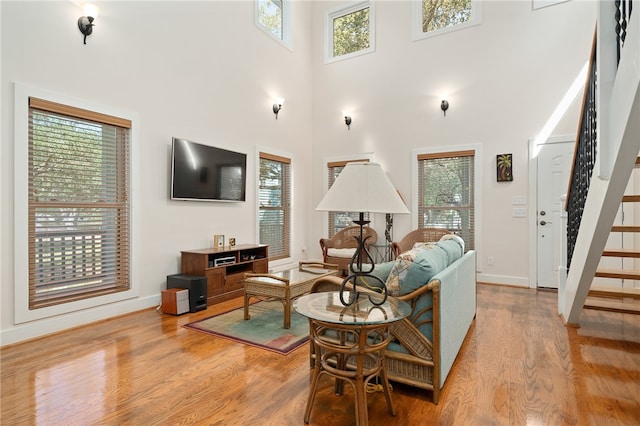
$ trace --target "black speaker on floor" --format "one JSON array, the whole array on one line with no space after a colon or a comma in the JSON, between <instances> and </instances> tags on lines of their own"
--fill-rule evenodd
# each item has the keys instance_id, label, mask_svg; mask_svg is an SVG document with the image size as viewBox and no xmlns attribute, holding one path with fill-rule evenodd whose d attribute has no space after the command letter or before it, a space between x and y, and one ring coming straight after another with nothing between
<instances>
[{"instance_id":1,"label":"black speaker on floor","mask_svg":"<svg viewBox=\"0 0 640 426\"><path fill-rule=\"evenodd\" d=\"M190 312L194 312L206 309L207 307L207 280L205 276L201 276L177 274L167 276L167 289L174 288L181 288L189 290L189 304Z\"/></svg>"}]
</instances>

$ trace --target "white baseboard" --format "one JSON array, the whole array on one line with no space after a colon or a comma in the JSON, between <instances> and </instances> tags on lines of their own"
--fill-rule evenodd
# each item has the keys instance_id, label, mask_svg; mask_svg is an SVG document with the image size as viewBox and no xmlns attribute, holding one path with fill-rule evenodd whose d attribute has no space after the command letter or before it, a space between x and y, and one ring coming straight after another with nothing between
<instances>
[{"instance_id":1,"label":"white baseboard","mask_svg":"<svg viewBox=\"0 0 640 426\"><path fill-rule=\"evenodd\" d=\"M17 343L59 332L65 330L122 315L157 306L159 306L161 298L159 293L156 295L139 298L131 299L94 308L25 323L15 325L11 328L0 331L0 346Z\"/></svg>"},{"instance_id":2,"label":"white baseboard","mask_svg":"<svg viewBox=\"0 0 640 426\"><path fill-rule=\"evenodd\" d=\"M526 277L519 277L507 276L495 275L483 274L479 273L475 276L477 277L477 282L489 283L490 284L507 285L521 287L529 288L529 279Z\"/></svg>"}]
</instances>

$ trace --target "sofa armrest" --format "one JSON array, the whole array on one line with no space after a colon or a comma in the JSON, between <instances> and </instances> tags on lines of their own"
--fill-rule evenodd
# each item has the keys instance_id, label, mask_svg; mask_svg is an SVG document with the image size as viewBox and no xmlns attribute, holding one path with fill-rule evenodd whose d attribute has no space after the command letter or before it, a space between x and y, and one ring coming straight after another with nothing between
<instances>
[{"instance_id":1,"label":"sofa armrest","mask_svg":"<svg viewBox=\"0 0 640 426\"><path fill-rule=\"evenodd\" d=\"M455 268L448 268L432 278L441 281L434 303L438 312L437 317L438 323L434 325L434 342L438 341L435 345L435 349L439 352L440 372L439 376L440 382L439 384L441 388L449 373L458 354L476 313L476 251L470 250L453 264Z\"/></svg>"}]
</instances>

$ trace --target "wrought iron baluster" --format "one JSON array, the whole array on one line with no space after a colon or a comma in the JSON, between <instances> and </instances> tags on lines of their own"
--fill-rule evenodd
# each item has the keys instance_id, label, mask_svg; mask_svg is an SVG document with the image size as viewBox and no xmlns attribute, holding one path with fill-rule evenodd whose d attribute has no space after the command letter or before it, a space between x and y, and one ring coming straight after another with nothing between
<instances>
[{"instance_id":1,"label":"wrought iron baluster","mask_svg":"<svg viewBox=\"0 0 640 426\"><path fill-rule=\"evenodd\" d=\"M575 161L568 202L567 243L567 268L569 268L574 250L590 183L596 158L597 142L597 130L596 91L597 85L596 54L594 49L592 55L588 86L584 104L583 109Z\"/></svg>"}]
</instances>

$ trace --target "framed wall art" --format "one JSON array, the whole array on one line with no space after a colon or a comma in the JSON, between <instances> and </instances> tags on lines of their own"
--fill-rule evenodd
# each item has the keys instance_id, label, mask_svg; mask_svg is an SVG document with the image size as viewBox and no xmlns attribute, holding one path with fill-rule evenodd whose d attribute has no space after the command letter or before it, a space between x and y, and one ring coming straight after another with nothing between
<instances>
[{"instance_id":1,"label":"framed wall art","mask_svg":"<svg viewBox=\"0 0 640 426\"><path fill-rule=\"evenodd\" d=\"M513 181L512 160L512 154L510 153L508 154L500 154L496 156L497 176L497 182L508 182Z\"/></svg>"}]
</instances>

